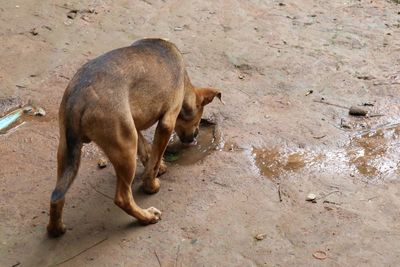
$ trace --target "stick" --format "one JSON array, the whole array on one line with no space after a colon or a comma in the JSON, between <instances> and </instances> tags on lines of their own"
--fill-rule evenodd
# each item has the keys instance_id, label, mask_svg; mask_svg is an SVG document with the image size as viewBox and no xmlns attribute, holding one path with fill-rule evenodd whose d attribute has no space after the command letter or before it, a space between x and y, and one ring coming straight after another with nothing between
<instances>
[{"instance_id":1,"label":"stick","mask_svg":"<svg viewBox=\"0 0 400 267\"><path fill-rule=\"evenodd\" d=\"M279 201L282 202L281 190L280 185L279 183L278 186L278 191Z\"/></svg>"},{"instance_id":2,"label":"stick","mask_svg":"<svg viewBox=\"0 0 400 267\"><path fill-rule=\"evenodd\" d=\"M382 129L390 129L394 128L398 126L400 126L400 123L396 123L392 124L388 123L384 123L384 124L377 126L377 127L365 130L363 130L357 133L359 135L360 135L376 131Z\"/></svg>"},{"instance_id":3,"label":"stick","mask_svg":"<svg viewBox=\"0 0 400 267\"><path fill-rule=\"evenodd\" d=\"M179 243L177 252L176 256L175 265L173 266L177 267L178 260L180 249L180 245Z\"/></svg>"},{"instance_id":4,"label":"stick","mask_svg":"<svg viewBox=\"0 0 400 267\"><path fill-rule=\"evenodd\" d=\"M386 82L378 82L373 84L374 86L385 85L396 85L400 84L400 82L384 83Z\"/></svg>"},{"instance_id":5,"label":"stick","mask_svg":"<svg viewBox=\"0 0 400 267\"><path fill-rule=\"evenodd\" d=\"M246 95L250 98L251 98L250 94L240 89L236 88L233 89L241 92Z\"/></svg>"},{"instance_id":6,"label":"stick","mask_svg":"<svg viewBox=\"0 0 400 267\"><path fill-rule=\"evenodd\" d=\"M89 250L94 247L97 246L103 242L108 239L107 237L101 240L89 247L83 250L77 254L76 254L71 257L67 258L67 259L55 264L51 265L52 266L58 266L67 262L75 258Z\"/></svg>"},{"instance_id":7,"label":"stick","mask_svg":"<svg viewBox=\"0 0 400 267\"><path fill-rule=\"evenodd\" d=\"M342 205L340 203L332 202L333 201L324 200L323 203L331 204L338 205Z\"/></svg>"},{"instance_id":8,"label":"stick","mask_svg":"<svg viewBox=\"0 0 400 267\"><path fill-rule=\"evenodd\" d=\"M76 10L70 7L56 4L54 6L65 9L70 10L70 11L74 10Z\"/></svg>"},{"instance_id":9,"label":"stick","mask_svg":"<svg viewBox=\"0 0 400 267\"><path fill-rule=\"evenodd\" d=\"M330 195L334 193L340 193L340 191L339 190L335 190L319 198L316 199L323 199Z\"/></svg>"},{"instance_id":10,"label":"stick","mask_svg":"<svg viewBox=\"0 0 400 267\"><path fill-rule=\"evenodd\" d=\"M350 109L349 108L344 106L328 102L327 102L320 100L315 100L312 102L320 103L333 106L346 109Z\"/></svg>"},{"instance_id":11,"label":"stick","mask_svg":"<svg viewBox=\"0 0 400 267\"><path fill-rule=\"evenodd\" d=\"M102 193L102 192L97 190L90 182L89 184L92 188L94 190L98 193L109 199L113 200L113 198L109 196L104 193Z\"/></svg>"},{"instance_id":12,"label":"stick","mask_svg":"<svg viewBox=\"0 0 400 267\"><path fill-rule=\"evenodd\" d=\"M386 116L383 114L370 114L372 115L367 115L367 118L380 117Z\"/></svg>"},{"instance_id":13,"label":"stick","mask_svg":"<svg viewBox=\"0 0 400 267\"><path fill-rule=\"evenodd\" d=\"M160 267L162 267L162 265L158 255L156 251L157 250L153 250L158 262Z\"/></svg>"}]
</instances>

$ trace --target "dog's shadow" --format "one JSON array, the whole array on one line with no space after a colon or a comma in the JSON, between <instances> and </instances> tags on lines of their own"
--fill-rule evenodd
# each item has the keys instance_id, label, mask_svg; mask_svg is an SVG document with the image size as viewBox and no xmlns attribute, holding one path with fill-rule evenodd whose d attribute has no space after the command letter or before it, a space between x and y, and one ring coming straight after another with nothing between
<instances>
[{"instance_id":1,"label":"dog's shadow","mask_svg":"<svg viewBox=\"0 0 400 267\"><path fill-rule=\"evenodd\" d=\"M72 260L74 256L82 254L94 246L107 246L107 242L111 240L118 242L127 236L145 231L147 227L145 227L136 220L114 205L113 200L116 179L114 171L111 168L107 171L96 172L96 179L89 179L92 177L79 177L78 179L84 180L85 188L78 191L86 191L82 197L82 192L77 192L72 189L67 196L64 214L64 221L67 227L67 233L61 237L55 238L48 237L44 228L41 240L36 245L26 262L29 266L56 266L62 263L66 260ZM149 201L154 202L151 196L143 192L140 178L143 168L138 168L132 188L135 200L139 206L145 207L149 206ZM72 187L76 189L77 185Z\"/></svg>"}]
</instances>

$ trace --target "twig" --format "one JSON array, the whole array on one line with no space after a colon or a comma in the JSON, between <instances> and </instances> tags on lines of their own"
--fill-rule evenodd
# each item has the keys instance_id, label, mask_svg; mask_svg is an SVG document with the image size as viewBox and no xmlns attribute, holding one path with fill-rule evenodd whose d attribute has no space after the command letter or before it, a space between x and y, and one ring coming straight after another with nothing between
<instances>
[{"instance_id":1,"label":"twig","mask_svg":"<svg viewBox=\"0 0 400 267\"><path fill-rule=\"evenodd\" d=\"M219 185L223 187L230 187L226 184L215 181L213 181L213 183Z\"/></svg>"},{"instance_id":2,"label":"twig","mask_svg":"<svg viewBox=\"0 0 400 267\"><path fill-rule=\"evenodd\" d=\"M70 78L62 74L59 74L58 76L67 80L70 80Z\"/></svg>"},{"instance_id":3,"label":"twig","mask_svg":"<svg viewBox=\"0 0 400 267\"><path fill-rule=\"evenodd\" d=\"M153 250L158 262L160 267L162 267L162 265L158 255L156 251L157 250Z\"/></svg>"},{"instance_id":4,"label":"twig","mask_svg":"<svg viewBox=\"0 0 400 267\"><path fill-rule=\"evenodd\" d=\"M350 132L351 130L347 128L339 127L333 124L329 123L330 124L334 127L338 129L346 132Z\"/></svg>"},{"instance_id":5,"label":"twig","mask_svg":"<svg viewBox=\"0 0 400 267\"><path fill-rule=\"evenodd\" d=\"M243 90L242 90L238 88L232 88L235 90L239 91L244 94L247 95L250 99L251 97L251 95Z\"/></svg>"},{"instance_id":6,"label":"twig","mask_svg":"<svg viewBox=\"0 0 400 267\"><path fill-rule=\"evenodd\" d=\"M51 267L54 266L58 266L67 262L75 258L89 250L95 247L96 246L97 246L103 242L108 239L107 237L101 240L89 247L72 256L72 257L67 258L67 259L55 264L51 265Z\"/></svg>"},{"instance_id":7,"label":"twig","mask_svg":"<svg viewBox=\"0 0 400 267\"><path fill-rule=\"evenodd\" d=\"M76 9L70 7L56 4L54 6L65 9L70 10L71 11Z\"/></svg>"},{"instance_id":8,"label":"twig","mask_svg":"<svg viewBox=\"0 0 400 267\"><path fill-rule=\"evenodd\" d=\"M180 245L179 243L178 248L175 261L175 265L173 266L177 267L178 260L180 249Z\"/></svg>"},{"instance_id":9,"label":"twig","mask_svg":"<svg viewBox=\"0 0 400 267\"><path fill-rule=\"evenodd\" d=\"M113 200L113 198L98 190L90 183L89 184L92 188L94 190L98 193L109 199Z\"/></svg>"},{"instance_id":10,"label":"twig","mask_svg":"<svg viewBox=\"0 0 400 267\"><path fill-rule=\"evenodd\" d=\"M380 117L386 116L383 114L370 114L372 115L367 115L367 118Z\"/></svg>"},{"instance_id":11,"label":"twig","mask_svg":"<svg viewBox=\"0 0 400 267\"><path fill-rule=\"evenodd\" d=\"M341 203L334 202L332 201L324 200L323 203L331 204L335 205L339 205L340 207Z\"/></svg>"},{"instance_id":12,"label":"twig","mask_svg":"<svg viewBox=\"0 0 400 267\"><path fill-rule=\"evenodd\" d=\"M325 135L321 135L323 136L313 136L314 139L321 139L327 136Z\"/></svg>"},{"instance_id":13,"label":"twig","mask_svg":"<svg viewBox=\"0 0 400 267\"><path fill-rule=\"evenodd\" d=\"M339 190L335 190L327 194L322 196L323 197L317 198L317 200L320 199L326 198L328 196L332 194L340 192L339 193L341 192Z\"/></svg>"},{"instance_id":14,"label":"twig","mask_svg":"<svg viewBox=\"0 0 400 267\"><path fill-rule=\"evenodd\" d=\"M384 83L386 82L377 82L373 84L374 86L385 85L399 85L400 83L400 82Z\"/></svg>"},{"instance_id":15,"label":"twig","mask_svg":"<svg viewBox=\"0 0 400 267\"><path fill-rule=\"evenodd\" d=\"M345 109L349 109L349 108L344 106L328 102L327 102L320 100L315 100L312 102L320 103L333 106Z\"/></svg>"},{"instance_id":16,"label":"twig","mask_svg":"<svg viewBox=\"0 0 400 267\"><path fill-rule=\"evenodd\" d=\"M358 135L362 135L367 133L374 132L379 130L392 129L396 127L400 126L400 123L392 123L394 124L389 123L385 123L383 124L378 126L374 128L369 129L360 131L356 134Z\"/></svg>"},{"instance_id":17,"label":"twig","mask_svg":"<svg viewBox=\"0 0 400 267\"><path fill-rule=\"evenodd\" d=\"M278 184L278 193L279 201L282 202L281 189L280 184Z\"/></svg>"}]
</instances>

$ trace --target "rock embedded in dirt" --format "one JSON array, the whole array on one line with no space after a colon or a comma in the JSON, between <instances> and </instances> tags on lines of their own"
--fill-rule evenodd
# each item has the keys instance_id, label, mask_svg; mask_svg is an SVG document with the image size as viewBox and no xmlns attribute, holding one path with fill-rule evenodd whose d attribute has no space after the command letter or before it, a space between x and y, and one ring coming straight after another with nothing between
<instances>
[{"instance_id":1,"label":"rock embedded in dirt","mask_svg":"<svg viewBox=\"0 0 400 267\"><path fill-rule=\"evenodd\" d=\"M45 110L44 109L39 107L39 109L38 107L34 114L36 116L45 116L46 114Z\"/></svg>"},{"instance_id":2,"label":"rock embedded in dirt","mask_svg":"<svg viewBox=\"0 0 400 267\"><path fill-rule=\"evenodd\" d=\"M306 200L306 201L315 202L316 202L316 195L312 193L311 193L307 195Z\"/></svg>"},{"instance_id":3,"label":"rock embedded in dirt","mask_svg":"<svg viewBox=\"0 0 400 267\"><path fill-rule=\"evenodd\" d=\"M75 19L76 15L77 17L78 10L72 10L67 13L67 17L70 19Z\"/></svg>"},{"instance_id":4,"label":"rock embedded in dirt","mask_svg":"<svg viewBox=\"0 0 400 267\"><path fill-rule=\"evenodd\" d=\"M324 251L319 250L317 251L316 251L312 254L314 258L319 260L323 260L327 258L327 253Z\"/></svg>"},{"instance_id":5,"label":"rock embedded in dirt","mask_svg":"<svg viewBox=\"0 0 400 267\"><path fill-rule=\"evenodd\" d=\"M27 106L23 108L23 112L26 113L30 113L33 109L31 106Z\"/></svg>"},{"instance_id":6,"label":"rock embedded in dirt","mask_svg":"<svg viewBox=\"0 0 400 267\"><path fill-rule=\"evenodd\" d=\"M261 241L261 240L265 239L266 235L267 234L258 234L254 237L257 241Z\"/></svg>"},{"instance_id":7,"label":"rock embedded in dirt","mask_svg":"<svg viewBox=\"0 0 400 267\"><path fill-rule=\"evenodd\" d=\"M366 116L368 112L367 110L359 107L353 106L349 108L349 114L353 116Z\"/></svg>"},{"instance_id":8,"label":"rock embedded in dirt","mask_svg":"<svg viewBox=\"0 0 400 267\"><path fill-rule=\"evenodd\" d=\"M307 96L313 93L313 90L310 90L306 92L305 96Z\"/></svg>"},{"instance_id":9,"label":"rock embedded in dirt","mask_svg":"<svg viewBox=\"0 0 400 267\"><path fill-rule=\"evenodd\" d=\"M100 158L98 161L98 167L99 169L103 169L103 168L107 167L108 162L107 161L105 158Z\"/></svg>"},{"instance_id":10,"label":"rock embedded in dirt","mask_svg":"<svg viewBox=\"0 0 400 267\"><path fill-rule=\"evenodd\" d=\"M33 28L28 32L35 36L39 34L36 28Z\"/></svg>"}]
</instances>

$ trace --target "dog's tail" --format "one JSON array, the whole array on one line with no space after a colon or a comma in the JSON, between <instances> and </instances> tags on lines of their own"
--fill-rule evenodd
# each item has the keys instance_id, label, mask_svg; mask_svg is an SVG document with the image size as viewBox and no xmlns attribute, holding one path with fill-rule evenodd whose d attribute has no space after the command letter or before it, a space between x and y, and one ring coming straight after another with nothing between
<instances>
[{"instance_id":1,"label":"dog's tail","mask_svg":"<svg viewBox=\"0 0 400 267\"><path fill-rule=\"evenodd\" d=\"M59 115L60 137L57 155L57 161L58 165L57 170L57 184L51 196L51 202L56 202L59 200L63 199L66 193L73 182L77 174L79 168L81 155L82 143L79 133L78 124L73 123L74 117L70 112L66 112L66 106L63 100L60 107Z\"/></svg>"}]
</instances>

